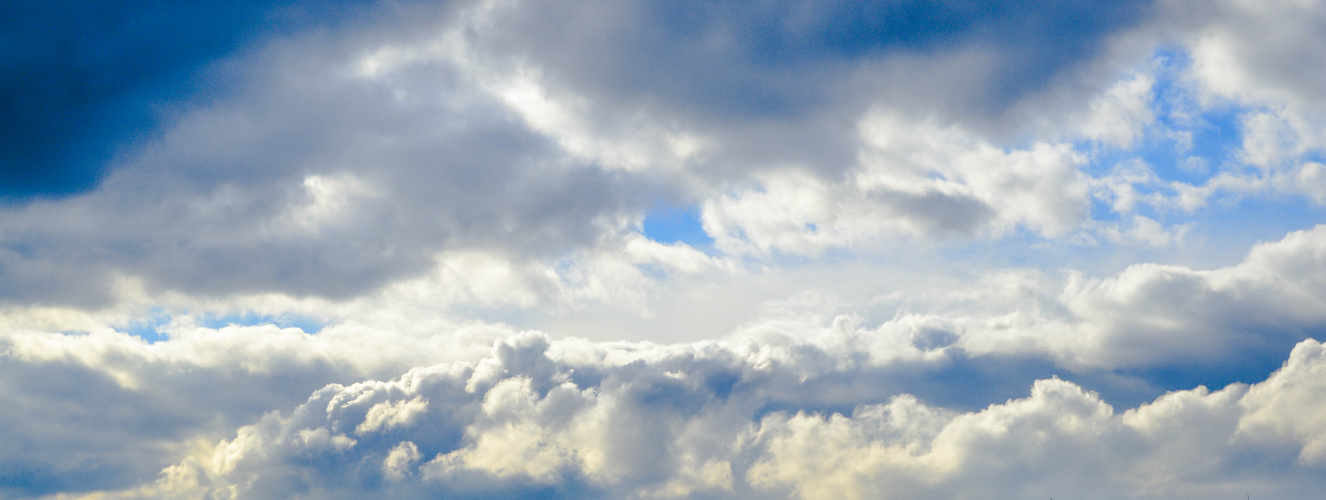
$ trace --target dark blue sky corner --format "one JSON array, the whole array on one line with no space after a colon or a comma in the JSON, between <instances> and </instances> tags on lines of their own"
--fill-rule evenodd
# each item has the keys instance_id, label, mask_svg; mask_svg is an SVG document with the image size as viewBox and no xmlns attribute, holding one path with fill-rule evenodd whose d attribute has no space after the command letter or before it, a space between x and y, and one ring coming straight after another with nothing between
<instances>
[{"instance_id":1,"label":"dark blue sky corner","mask_svg":"<svg viewBox=\"0 0 1326 500\"><path fill-rule=\"evenodd\" d=\"M7 2L0 11L0 101L0 203L14 205L41 199L58 199L95 189L118 154L171 120L171 110L219 96L235 85L234 77L211 71L214 62L274 38L313 26L334 24L362 1L329 6L313 2L241 1L161 2L149 0L89 3L65 0L45 2Z\"/></svg>"}]
</instances>

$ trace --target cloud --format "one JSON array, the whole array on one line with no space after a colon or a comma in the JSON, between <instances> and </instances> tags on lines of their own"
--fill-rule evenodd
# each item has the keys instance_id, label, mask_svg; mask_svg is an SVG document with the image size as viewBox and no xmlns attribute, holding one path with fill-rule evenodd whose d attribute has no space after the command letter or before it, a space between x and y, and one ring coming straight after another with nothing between
<instances>
[{"instance_id":1,"label":"cloud","mask_svg":"<svg viewBox=\"0 0 1326 500\"><path fill-rule=\"evenodd\" d=\"M1260 384L1177 391L1121 413L1075 384L1055 378L1036 381L1029 395L968 412L930 406L907 394L880 403L860 402L848 413L767 411L769 386L760 381L779 368L735 360L740 374L725 381L712 363L726 356L715 351L640 356L631 361L578 363L553 352L546 341L497 343L492 360L503 360L503 375L473 384L480 371L466 364L416 369L393 381L327 386L290 413L272 413L218 444L210 461L189 459L174 468L190 468L204 480L186 486L255 498L273 498L298 493L324 499L385 492L404 499L445 492L454 495L566 496L868 498L881 496L951 495L975 498L1003 498L1021 495L1086 494L1088 498L1198 498L1252 489L1269 496L1307 491L1322 485L1309 473L1318 463L1321 393L1322 345L1312 339L1299 344L1282 369ZM384 397L393 405L425 397L435 402L420 418L380 436L342 437L337 430L355 428L372 417L366 401ZM524 371L549 362L553 371ZM169 487L173 467L157 484ZM383 466L357 467L365 461Z\"/></svg>"},{"instance_id":2,"label":"cloud","mask_svg":"<svg viewBox=\"0 0 1326 500\"><path fill-rule=\"evenodd\" d=\"M229 73L215 69L216 61L253 48L252 33L275 35L342 23L365 2L354 2L333 7L310 2L198 2L185 5L168 5L138 1L107 2L90 8L78 2L56 1L37 6L15 4L4 6L4 46L11 47L0 62L6 69L0 81L0 203L26 203L38 198L71 196L97 187L124 143L169 121L171 109L187 93L197 99L227 94L234 81Z\"/></svg>"},{"instance_id":3,"label":"cloud","mask_svg":"<svg viewBox=\"0 0 1326 500\"><path fill-rule=\"evenodd\" d=\"M504 104L473 85L453 62L426 60L381 79L356 76L345 67L360 48L351 43L327 46L309 37L284 40L244 61L253 70L239 97L187 108L156 137L133 146L107 174L99 189L79 197L10 208L5 218L0 270L6 277L1 295L12 301L99 306L115 300L108 283L118 274L139 278L150 292L178 291L208 296L263 292L343 298L359 295L392 280L429 270L434 254L444 248L491 248L526 255L555 255L588 243L648 200L634 201L645 185L576 161L511 118ZM104 248L96 258L68 249Z\"/></svg>"},{"instance_id":4,"label":"cloud","mask_svg":"<svg viewBox=\"0 0 1326 500\"><path fill-rule=\"evenodd\" d=\"M1130 149L1134 141L1141 137L1144 127L1151 124L1155 118L1151 105L1154 80L1150 75L1138 74L1131 79L1117 82L1104 93L1092 101L1085 122L1081 126L1081 136L1123 149Z\"/></svg>"},{"instance_id":5,"label":"cloud","mask_svg":"<svg viewBox=\"0 0 1326 500\"><path fill-rule=\"evenodd\" d=\"M1319 50L1320 2L1034 2L999 8L940 2L707 3L494 1L365 3L329 9L304 4L167 7L128 2L91 9L6 7L4 44L30 48L2 56L0 148L0 436L0 497L117 498L520 498L1018 497L1203 498L1235 495L1307 497L1320 491L1324 445L1321 329L1326 325L1326 226L1311 227L1325 195ZM657 221L675 208L689 237L659 236Z\"/></svg>"},{"instance_id":6,"label":"cloud","mask_svg":"<svg viewBox=\"0 0 1326 500\"><path fill-rule=\"evenodd\" d=\"M1026 149L1004 151L958 127L945 127L928 120L911 118L880 110L866 115L859 124L864 142L859 165L841 182L826 181L796 170L767 174L758 185L705 204L703 215L705 230L716 238L717 247L731 253L780 251L795 254L817 254L831 247L852 247L896 235L1001 234L1021 226L1054 237L1076 228L1087 216L1087 181L1078 168L1085 159L1069 145L1038 143Z\"/></svg>"},{"instance_id":7,"label":"cloud","mask_svg":"<svg viewBox=\"0 0 1326 500\"><path fill-rule=\"evenodd\" d=\"M1157 2L1154 16L1121 39L1131 39L1131 45L1150 45L1163 55L1158 74L1169 80L1150 111L1162 121L1158 131L1180 139L1176 152L1216 168L1214 174L1197 179L1169 178L1168 189L1178 192L1163 204L1194 210L1212 201L1289 193L1304 196L1319 203L1321 187L1313 170L1325 145L1326 129L1320 98L1319 52L1311 48L1323 22L1319 1L1254 3L1232 0L1200 6L1184 1ZM1193 137L1212 133L1213 121L1232 119L1229 131L1242 146L1225 151L1193 151ZM1143 109L1130 114L1141 117Z\"/></svg>"},{"instance_id":8,"label":"cloud","mask_svg":"<svg viewBox=\"0 0 1326 500\"><path fill-rule=\"evenodd\" d=\"M419 337L381 332L371 335L333 328L316 337L293 328L282 330L274 326L206 328L183 324L171 327L168 339L150 345L140 338L102 328L82 336L6 330L0 338L2 394L9 403L1 413L4 440L15 445L0 456L6 472L0 483L5 496L26 497L128 487L139 477L149 477L167 465L276 408L288 407L305 400L310 392L333 381L350 382L372 377L387 378L432 360L487 352L493 331L453 329L445 342L432 333ZM363 408L376 418L365 429L367 434L409 423L426 403L421 399L375 410ZM332 434L313 430L297 437L307 446L344 450L356 436L351 428ZM476 337L478 352L465 347L468 334Z\"/></svg>"},{"instance_id":9,"label":"cloud","mask_svg":"<svg viewBox=\"0 0 1326 500\"><path fill-rule=\"evenodd\" d=\"M580 2L546 13L541 6L516 2L431 7L406 3L343 23L312 16L325 29L280 31L247 42L242 53L199 51L197 58L225 56L235 75L216 98L172 101L171 113L143 135L117 142L120 153L101 164L97 187L78 196L8 207L0 229L0 298L10 303L110 307L121 299L116 280L138 280L150 296L176 292L210 298L267 293L346 300L431 271L441 253L470 251L539 259L559 259L627 227L660 198L709 207L705 217L724 251L811 253L860 245L900 233L934 237L1007 234L1019 227L1053 238L1073 231L1089 216L1080 168L1086 158L1066 143L1038 141L1024 147L1007 146L1008 130L1024 130L1045 117L1087 112L1086 137L1126 145L1146 118L1144 75L1099 86L1070 83L1081 70L1089 73L1141 16L1140 4L1111 2L1094 7L1030 6L1001 10L919 2L868 6L829 4L800 8L726 4L711 7ZM1031 102L1066 92L1094 105L1049 106L1032 121L1000 102ZM745 214L790 198L805 199L781 220L758 221ZM925 145L912 152L891 151L879 141ZM1051 29L1045 19L1071 20L1074 30Z\"/></svg>"},{"instance_id":10,"label":"cloud","mask_svg":"<svg viewBox=\"0 0 1326 500\"><path fill-rule=\"evenodd\" d=\"M538 65L555 82L593 96L595 101L627 106L648 102L708 121L757 123L811 113L842 98L842 91L863 92L851 85L855 71L891 57L937 57L992 46L1007 47L1008 51L980 51L990 62L960 69L960 75L979 82L954 98L958 103L986 112L1042 88L1058 74L1101 52L1105 39L1139 19L1144 3L1028 4L1008 9L919 1L870 4L827 2L804 7L730 2L704 6L683 6L650 2L606 4L587 0L553 9L522 3L504 5L490 14L488 28L474 37L481 50L505 57L521 57ZM911 79L904 73L892 73L893 84L883 92L922 98L926 83L950 83L924 74ZM1056 30L1047 18L1074 24L1074 30Z\"/></svg>"},{"instance_id":11,"label":"cloud","mask_svg":"<svg viewBox=\"0 0 1326 500\"><path fill-rule=\"evenodd\" d=\"M403 441L390 451L387 457L383 462L383 474L386 478L394 480L403 480L415 466L421 457L418 447L412 442L408 441Z\"/></svg>"},{"instance_id":12,"label":"cloud","mask_svg":"<svg viewBox=\"0 0 1326 500\"><path fill-rule=\"evenodd\" d=\"M866 497L886 483L929 493L959 494L963 484L996 484L1005 494L1039 494L1035 488L1081 488L1092 469L1136 460L1185 465L1194 448L1147 448L1146 440L1183 436L1166 430L1130 437L1171 421L1150 414L1184 399L1164 393L1179 390L1205 405L1242 400L1217 419L1234 448L1200 451L1238 461L1273 452L1307 468L1319 461L1316 385L1289 381L1312 379L1320 345L1302 337L1322 325L1321 228L1258 246L1238 265L1203 272L1177 266L1137 265L1109 278L1056 278L1028 269L991 275L958 291L915 295L892 318L873 325L824 295L805 295L774 305L724 339L672 345L561 339L494 326L432 323L407 331L350 324L328 326L315 335L271 326L204 328L183 319L162 327L167 338L155 343L105 329L82 335L9 331L4 338L6 397L18 404L3 417L22 454L0 457L31 481L10 483L13 495L99 490L148 491L152 488L240 488L250 497L363 495L428 496L442 489L475 496L494 494L713 496L814 495L836 488L857 489ZM1171 475L1123 468L1095 483L1194 496L1234 464ZM832 446L823 452L865 472L817 481L798 479L813 472L858 470L804 460L807 446ZM1245 392L1241 384L1264 377L1298 341L1282 372ZM1079 461L1047 460L1044 454L1096 450ZM1036 449L1013 436L1049 429ZM1152 402L1119 415L1110 404ZM1235 383L1210 395L1194 385ZM913 480L931 476L956 480L928 483ZM161 483L140 483L163 469ZM1022 457L1009 465L987 457Z\"/></svg>"}]
</instances>

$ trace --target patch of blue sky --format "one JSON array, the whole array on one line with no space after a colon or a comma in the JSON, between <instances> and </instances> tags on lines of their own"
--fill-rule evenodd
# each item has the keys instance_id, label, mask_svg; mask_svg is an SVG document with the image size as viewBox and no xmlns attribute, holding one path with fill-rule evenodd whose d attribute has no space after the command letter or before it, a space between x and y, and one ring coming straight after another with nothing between
<instances>
[{"instance_id":1,"label":"patch of blue sky","mask_svg":"<svg viewBox=\"0 0 1326 500\"><path fill-rule=\"evenodd\" d=\"M1203 106L1195 90L1184 79L1183 75L1191 65L1190 58L1182 51L1160 47L1153 57L1157 65L1149 104L1156 121L1145 128L1139 140L1129 150L1083 141L1075 145L1080 149L1093 151L1091 170L1099 174L1106 173L1121 162L1139 160L1144 161L1161 180L1200 184L1236 158L1236 154L1242 143L1241 119L1250 109L1226 103Z\"/></svg>"},{"instance_id":2,"label":"patch of blue sky","mask_svg":"<svg viewBox=\"0 0 1326 500\"><path fill-rule=\"evenodd\" d=\"M700 207L694 205L682 206L676 206L659 204L646 213L643 223L643 234L648 238L659 243L670 244L679 242L708 253L713 250L714 239L704 231L700 214Z\"/></svg>"},{"instance_id":3,"label":"patch of blue sky","mask_svg":"<svg viewBox=\"0 0 1326 500\"><path fill-rule=\"evenodd\" d=\"M307 333L316 333L323 329L327 324L306 316L289 314L277 315L256 314L247 312L243 313L219 316L205 313L197 318L197 324L202 327L217 329L229 326L251 326L274 325L281 328L297 328Z\"/></svg>"},{"instance_id":4,"label":"patch of blue sky","mask_svg":"<svg viewBox=\"0 0 1326 500\"><path fill-rule=\"evenodd\" d=\"M141 338L149 343L154 343L167 340L168 336L160 329L170 323L172 316L161 308L153 308L149 313L135 319L116 329L128 334Z\"/></svg>"},{"instance_id":5,"label":"patch of blue sky","mask_svg":"<svg viewBox=\"0 0 1326 500\"><path fill-rule=\"evenodd\" d=\"M1121 149L1084 142L1075 146L1093 152L1088 170L1092 175L1104 176L1123 163L1141 161L1161 182L1180 182L1200 187L1220 172L1247 171L1237 158L1243 139L1242 121L1244 116L1261 110L1224 102L1201 102L1196 91L1182 77L1191 65L1190 58L1182 51L1164 48L1157 50L1154 58L1157 63L1151 105L1156 118L1131 149ZM1221 241L1227 251L1222 261L1235 256L1235 248L1244 248L1256 242L1277 239L1287 232L1311 227L1326 221L1322 207L1300 195L1284 194L1280 195L1217 193L1209 204L1190 213L1174 207L1158 209L1139 204L1126 214L1115 213L1107 200L1093 200L1091 210L1093 219L1108 222L1123 222L1135 215L1143 215L1166 225L1193 223L1194 236L1210 235L1209 241ZM1142 194L1158 191L1165 196L1176 195L1168 186L1134 186ZM1318 160L1322 155L1314 152L1300 160Z\"/></svg>"},{"instance_id":6,"label":"patch of blue sky","mask_svg":"<svg viewBox=\"0 0 1326 500\"><path fill-rule=\"evenodd\" d=\"M1191 67L1191 60L1184 51L1162 48L1155 52L1157 67L1151 103L1156 119L1132 149L1096 148L1089 169L1096 175L1106 174L1122 162L1141 160L1162 181L1176 181L1198 186L1223 171L1246 171L1237 158L1243 139L1242 117L1262 110L1220 101L1203 103L1183 75ZM1224 193L1215 195L1209 204L1192 212L1176 209L1157 209L1139 205L1129 214L1116 214L1104 200L1093 200L1092 217L1102 221L1123 221L1135 214L1149 217L1167 226L1191 222L1191 237L1219 244L1220 248L1208 249L1207 263L1235 264L1250 246L1258 242L1279 240L1286 233L1326 223L1326 209L1304 196L1295 194L1256 194ZM1298 159L1306 161L1321 161L1322 154L1315 152ZM1171 195L1166 187L1150 188L1139 186L1139 192L1146 193L1150 189L1161 189L1163 194Z\"/></svg>"},{"instance_id":7,"label":"patch of blue sky","mask_svg":"<svg viewBox=\"0 0 1326 500\"><path fill-rule=\"evenodd\" d=\"M994 239L976 238L963 244L943 245L934 249L936 262L942 262L949 273L964 274L973 279L992 269L1013 269L1020 268L1039 269L1047 271L1063 268L1081 268L1090 264L1090 271L1109 272L1109 268L1095 267L1101 256L1110 255L1105 249L1050 239L1032 230L1021 229Z\"/></svg>"},{"instance_id":8,"label":"patch of blue sky","mask_svg":"<svg viewBox=\"0 0 1326 500\"><path fill-rule=\"evenodd\" d=\"M1189 68L1192 61L1182 52L1161 50L1157 55L1160 66L1153 89L1153 108L1156 112L1155 133L1148 134L1140 153L1141 158L1151 164L1160 178L1195 182L1233 159L1242 142L1241 118L1249 109L1227 104L1204 107L1198 102L1196 91L1182 81L1181 73ZM1193 164L1195 158L1202 164Z\"/></svg>"},{"instance_id":9,"label":"patch of blue sky","mask_svg":"<svg viewBox=\"0 0 1326 500\"><path fill-rule=\"evenodd\" d=\"M1289 232L1311 228L1326 222L1326 208L1303 196L1294 194L1282 195L1253 197L1216 203L1212 206L1195 214L1193 218L1194 230L1207 236L1208 240L1248 247L1258 242L1279 241Z\"/></svg>"}]
</instances>

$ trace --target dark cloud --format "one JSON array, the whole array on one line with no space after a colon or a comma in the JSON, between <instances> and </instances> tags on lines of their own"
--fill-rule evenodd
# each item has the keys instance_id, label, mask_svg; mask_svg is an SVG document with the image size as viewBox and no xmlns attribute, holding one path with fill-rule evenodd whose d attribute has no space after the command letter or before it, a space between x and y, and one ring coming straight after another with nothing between
<instances>
[{"instance_id":1,"label":"dark cloud","mask_svg":"<svg viewBox=\"0 0 1326 500\"><path fill-rule=\"evenodd\" d=\"M170 123L174 111L186 103L223 96L243 73L243 68L220 68L219 59L259 47L270 37L341 23L369 2L327 4L301 1L207 1L182 3L146 0L87 3L74 1L8 2L0 8L0 103L0 203L19 203L38 198L66 196L92 189L105 175L111 161L131 144L158 133L157 127Z\"/></svg>"},{"instance_id":2,"label":"dark cloud","mask_svg":"<svg viewBox=\"0 0 1326 500\"><path fill-rule=\"evenodd\" d=\"M455 66L422 63L383 82L344 77L347 54L362 47L330 45L318 37L294 42L253 60L243 95L191 109L158 138L139 145L133 154L119 160L99 190L78 198L12 208L0 240L0 296L19 302L69 303L94 306L110 300L110 281L116 271L138 277L152 290L180 290L207 295L270 291L341 298L356 296L385 282L431 268L435 252L448 247L480 247L522 255L556 255L595 240L612 214L648 206L650 189L643 180L571 160L550 139L529 130L496 100L458 82Z\"/></svg>"},{"instance_id":3,"label":"dark cloud","mask_svg":"<svg viewBox=\"0 0 1326 500\"><path fill-rule=\"evenodd\" d=\"M644 109L648 124L674 124L716 146L687 171L703 177L744 176L754 170L795 161L825 173L849 169L860 146L855 124L873 91L839 85L879 59L899 53L936 53L964 47L1000 47L990 58L1027 58L1025 65L1052 73L1089 59L1105 36L1125 27L1138 15L1139 4L1110 2L1088 18L1055 9L911 1L863 4L726 2L711 5L581 2L555 6L536 3L486 11L491 18L471 26L454 9L409 3L324 7L294 3L127 4L84 9L66 3L43 10L16 8L10 44L33 45L5 63L5 126L23 133L6 134L5 194L12 202L0 227L0 299L19 303L108 304L116 277L139 278L151 291L174 290L213 296L269 292L347 299L430 268L441 249L475 247L521 255L557 256L586 245L664 195L675 199L684 183L667 174L627 172L572 153L546 130L532 130L521 115L482 83L488 70L500 75L515 62L536 68L552 96L564 89L587 99L582 117L592 130L618 132L618 117ZM361 58L384 46L417 50L456 26L470 39L471 60L461 63L424 57L374 75L354 75ZM924 230L966 233L990 218L989 209L971 200L927 196L897 201L900 210L924 214ZM1031 92L1048 79L998 61L996 73L1018 74L1014 94ZM86 195L32 204L36 198Z\"/></svg>"},{"instance_id":4,"label":"dark cloud","mask_svg":"<svg viewBox=\"0 0 1326 500\"><path fill-rule=\"evenodd\" d=\"M645 103L726 122L750 122L804 114L840 98L841 84L864 64L895 54L929 54L968 47L987 48L997 70L986 76L984 96L974 98L979 105L993 111L1045 86L1054 75L1096 56L1106 38L1141 20L1149 2L1027 2L1015 4L919 0L864 2L777 2L736 0L700 4L650 1L632 3L584 1L552 5L530 4L496 16L497 37L487 41L494 50L518 56L551 73L554 78L599 99Z\"/></svg>"}]
</instances>

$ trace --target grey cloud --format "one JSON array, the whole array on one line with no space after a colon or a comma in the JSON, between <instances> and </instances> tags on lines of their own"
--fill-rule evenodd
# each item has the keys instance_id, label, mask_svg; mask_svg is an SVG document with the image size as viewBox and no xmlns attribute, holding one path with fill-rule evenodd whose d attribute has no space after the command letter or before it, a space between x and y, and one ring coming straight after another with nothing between
<instances>
[{"instance_id":1,"label":"grey cloud","mask_svg":"<svg viewBox=\"0 0 1326 500\"><path fill-rule=\"evenodd\" d=\"M941 234L953 234L966 235L975 233L997 215L995 210L987 204L976 198L968 196L952 195L932 191L923 193L887 192L871 191L869 197L890 208L901 217L919 221L926 231Z\"/></svg>"},{"instance_id":2,"label":"grey cloud","mask_svg":"<svg viewBox=\"0 0 1326 500\"><path fill-rule=\"evenodd\" d=\"M554 78L593 95L620 101L655 101L666 107L679 106L689 114L719 117L724 121L745 121L798 114L840 97L840 84L860 67L895 54L929 55L972 46L998 46L1004 49L987 55L995 60L991 74L968 74L985 82L985 95L971 98L982 107L997 108L1045 85L1055 74L1091 58L1101 50L1104 39L1140 20L1147 2L1093 2L1071 5L1036 3L1003 6L921 1L896 2L787 4L735 1L701 5L680 5L664 2L605 2L584 1L555 7L531 4L501 10L493 17L493 40L477 37L498 53L524 57L552 73ZM909 81L906 75L894 75L894 82Z\"/></svg>"},{"instance_id":3,"label":"grey cloud","mask_svg":"<svg viewBox=\"0 0 1326 500\"><path fill-rule=\"evenodd\" d=\"M343 24L368 2L349 2L332 5L301 1L287 2L249 1L221 2L206 1L177 4L128 0L89 5L79 2L55 1L32 4L13 3L2 6L0 43L7 48L0 61L5 70L0 77L0 203L25 203L41 197L66 197L97 187L122 142L168 121L166 109L184 93L191 99L206 99L226 94L231 75L213 68L217 59L253 48L256 33L271 36Z\"/></svg>"},{"instance_id":4,"label":"grey cloud","mask_svg":"<svg viewBox=\"0 0 1326 500\"><path fill-rule=\"evenodd\" d=\"M1277 101L1321 112L1320 97L1326 89L1323 85L1322 54L1315 49L1321 40L1321 26L1326 23L1318 2L1291 2L1279 1L1254 4L1232 1L1203 4L1171 0L1163 2L1154 21L1193 51L1194 73L1206 90L1216 95L1256 105L1260 101Z\"/></svg>"},{"instance_id":5,"label":"grey cloud","mask_svg":"<svg viewBox=\"0 0 1326 500\"><path fill-rule=\"evenodd\" d=\"M430 268L434 254L444 248L485 248L522 255L557 255L594 241L602 230L613 228L619 214L638 210L649 203L645 182L570 159L550 140L525 128L506 107L462 80L460 69L447 63L420 63L381 81L349 75L363 35L341 45L325 45L318 37L290 39L245 62L255 74L239 97L189 108L156 139L144 141L118 163L98 190L77 197L8 208L0 228L0 296L12 301L98 306L112 299L111 281L118 276L140 277L151 291L175 290L206 295L270 292L343 298L356 296L388 281Z\"/></svg>"},{"instance_id":6,"label":"grey cloud","mask_svg":"<svg viewBox=\"0 0 1326 500\"><path fill-rule=\"evenodd\" d=\"M162 465L181 460L183 441L219 438L267 411L279 409L218 447L209 462L200 455L169 470L167 476L199 488L248 483L256 496L309 492L315 496L358 495L388 487L393 494L426 496L451 488L477 496L493 494L619 495L624 491L686 491L696 494L743 495L742 471L764 462L765 484L782 488L779 474L805 466L762 459L765 450L739 438L765 426L818 426L815 415L846 414L911 393L930 408L970 413L1020 397L1033 381L1060 375L1077 404L1134 406L1174 390L1255 381L1276 367L1290 347L1322 325L1321 247L1326 229L1319 228L1256 247L1240 265L1209 271L1154 265L1136 266L1106 280L1077 279L1065 288L1035 276L994 277L932 306L934 313L903 313L873 329L841 316L829 328L801 323L745 327L752 339L670 346L549 339L536 333L413 337L382 331L331 327L316 335L265 327L183 330L152 346L124 334L94 333L84 336L7 333L4 372L7 398L20 403L4 415L6 432L25 447L22 455L0 457L41 484L15 483L13 495L29 495L60 490L114 489L148 480ZM1319 460L1313 420L1280 421L1261 411L1244 447L1225 451L1235 463L1272 453L1284 460ZM293 413L286 412L316 387L391 376L448 357L459 361L418 369L390 381L326 386ZM1291 355L1291 366L1314 366L1315 341L1307 340ZM1286 399L1258 396L1268 404L1313 407L1311 391ZM408 440L421 457L413 462L398 451L389 468L387 458ZM1046 465L1040 462L1012 472L1040 475ZM496 337L484 355L465 354ZM100 427L87 427L88 420L102 415ZM768 440L784 434L769 427ZM1100 453L1133 453L1109 447Z\"/></svg>"},{"instance_id":7,"label":"grey cloud","mask_svg":"<svg viewBox=\"0 0 1326 500\"><path fill-rule=\"evenodd\" d=\"M197 439L214 440L275 407L287 406L304 399L311 390L326 384L328 380L356 379L360 374L321 360L305 363L288 358L256 372L236 366L199 366L174 360L146 360L129 352L112 352L94 366L71 356L32 360L13 352L12 342L0 341L0 381L6 403L0 413L0 441L8 443L0 459L0 495L12 498L26 498L59 493L74 493L128 487L179 459ZM116 375L128 375L137 385L127 385Z\"/></svg>"},{"instance_id":8,"label":"grey cloud","mask_svg":"<svg viewBox=\"0 0 1326 500\"><path fill-rule=\"evenodd\" d=\"M715 146L691 161L693 174L723 184L742 181L749 171L799 165L833 178L854 166L860 144L854 130L863 113L876 104L920 117L961 124L1002 141L1021 141L1041 122L1054 120L1098 92L1119 68L1108 46L1151 15L1149 2L1026 3L1004 6L918 1L894 2L823 2L791 5L737 1L699 6L646 2L607 2L585 1L551 7L532 3L509 4L485 13L484 23L468 37L476 53L494 65L533 67L547 87L586 99L585 120L612 129L623 115L646 114L655 122L675 124L709 139Z\"/></svg>"},{"instance_id":9,"label":"grey cloud","mask_svg":"<svg viewBox=\"0 0 1326 500\"><path fill-rule=\"evenodd\" d=\"M553 8L535 3L468 10L471 4L437 7L407 3L370 10L356 22L269 38L215 66L234 80L226 93L209 100L170 102L158 128L124 144L97 189L68 198L5 208L0 233L0 300L99 307L114 301L117 279L139 279L151 292L176 291L207 296L272 292L350 298L431 267L439 250L474 247L526 256L557 256L588 245L664 197L692 203L749 179L750 173L794 163L831 179L852 168L861 147L856 124L869 104L968 102L959 107L984 108L1037 93L1062 73L1094 60L1110 36L1140 20L1142 2L1107 2L1089 17L1085 6L1023 6L1007 9L924 2L790 6L734 2L705 7L669 4L580 2ZM491 87L524 70L551 96L583 104L572 112L598 140L620 146L658 130L698 137L711 147L683 160L680 172L623 170L601 158L579 156L552 131L533 126ZM926 197L899 203L922 214L919 225L934 231L964 231L989 218L975 203L943 203ZM985 64L942 64L917 72L890 69L897 57L961 61L973 49L992 44L1017 49L976 55ZM402 49L404 62L380 72L361 72L362 63L383 49ZM915 97L936 87L924 79L977 82L927 100ZM463 53L459 58L430 52L448 32L458 35L447 49ZM1060 15L1076 24L1068 31L1047 20ZM989 113L967 109L947 118Z\"/></svg>"},{"instance_id":10,"label":"grey cloud","mask_svg":"<svg viewBox=\"0 0 1326 500\"><path fill-rule=\"evenodd\" d=\"M0 496L16 499L127 488L153 476L162 468L197 452L198 443L212 443L275 409L294 407L326 384L396 377L411 367L453 359L467 359L476 348L439 332L430 332L426 341L396 332L355 333L332 327L317 335L268 326L211 328L165 326L170 331L164 340L150 345L137 337L102 329L84 335L0 330L0 398L8 402L0 411L0 441L8 443L0 454ZM407 405L400 419L384 415L377 428L389 431L404 422L420 425L407 415L414 407ZM444 333L478 340L477 352L488 352L484 334L452 328ZM358 413L363 420L368 407Z\"/></svg>"},{"instance_id":11,"label":"grey cloud","mask_svg":"<svg viewBox=\"0 0 1326 500\"><path fill-rule=\"evenodd\" d=\"M1102 280L1074 279L1064 291L1063 302L1088 328L1101 331L1099 360L1109 364L1145 366L1163 355L1175 361L1202 359L1213 360L1226 355L1282 348L1319 327L1324 319L1319 308L1326 296L1321 271L1322 245L1326 243L1326 226L1291 233L1281 240L1257 245L1239 265L1204 272L1179 266L1135 265L1114 277Z\"/></svg>"}]
</instances>

